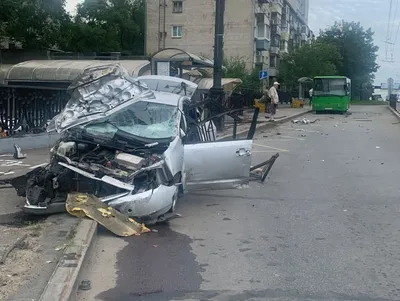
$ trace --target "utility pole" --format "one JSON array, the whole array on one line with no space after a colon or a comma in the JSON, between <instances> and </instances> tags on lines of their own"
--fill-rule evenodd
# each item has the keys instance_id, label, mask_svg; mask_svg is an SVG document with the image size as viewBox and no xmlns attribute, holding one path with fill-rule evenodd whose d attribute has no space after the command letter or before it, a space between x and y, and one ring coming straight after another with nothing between
<instances>
[{"instance_id":1,"label":"utility pole","mask_svg":"<svg viewBox=\"0 0 400 301\"><path fill-rule=\"evenodd\" d=\"M222 105L222 101L224 98L224 91L222 85L222 77L223 55L224 26L225 0L216 0L215 28L214 47L214 58L213 81L213 86L210 90L210 96L212 100L218 102ZM215 120L216 126L219 130L223 129L223 122L224 118L222 117ZM216 112L217 114L222 112Z\"/></svg>"}]
</instances>

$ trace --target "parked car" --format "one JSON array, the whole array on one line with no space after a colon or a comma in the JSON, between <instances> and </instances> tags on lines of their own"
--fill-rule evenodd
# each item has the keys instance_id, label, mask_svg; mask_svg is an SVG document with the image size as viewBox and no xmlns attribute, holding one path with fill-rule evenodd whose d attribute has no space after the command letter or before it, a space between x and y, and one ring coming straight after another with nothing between
<instances>
[{"instance_id":1,"label":"parked car","mask_svg":"<svg viewBox=\"0 0 400 301\"><path fill-rule=\"evenodd\" d=\"M192 102L189 96L171 92L150 90L143 80L131 78L121 67L111 65L85 70L70 87L71 97L63 111L50 122L47 130L62 133L62 137L51 150L51 160L47 166L39 167L23 176L13 179L11 184L16 188L18 195L26 197L25 211L34 214L46 214L64 211L68 193L75 191L94 195L110 206L131 217L148 224L164 221L173 215L178 197L185 193L197 190L227 189L239 187L249 182L250 172L252 140L214 141L199 134L195 137L188 138L188 125L185 106ZM159 85L166 83L160 80Z\"/></svg>"}]
</instances>

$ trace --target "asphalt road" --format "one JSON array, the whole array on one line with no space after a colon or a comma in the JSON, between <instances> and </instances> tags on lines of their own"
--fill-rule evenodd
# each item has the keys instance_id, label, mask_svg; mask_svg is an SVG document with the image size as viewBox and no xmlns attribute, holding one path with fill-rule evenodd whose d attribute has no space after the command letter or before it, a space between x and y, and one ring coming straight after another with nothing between
<instances>
[{"instance_id":1,"label":"asphalt road","mask_svg":"<svg viewBox=\"0 0 400 301\"><path fill-rule=\"evenodd\" d=\"M91 258L86 267L82 279L91 280L92 290L80 291L78 300L153 300L239 300L356 300L361 301L400 300L400 255L399 184L400 124L392 124L398 121L384 106L352 106L353 115L346 117L338 115L306 116L309 120L320 119L314 124L285 124L257 135L253 152L254 164L279 150L280 156L264 185L253 181L248 189L207 192L190 196L182 200L177 210L184 217L170 222L169 226L157 226L158 232L124 239L118 238L101 229Z\"/></svg>"}]
</instances>

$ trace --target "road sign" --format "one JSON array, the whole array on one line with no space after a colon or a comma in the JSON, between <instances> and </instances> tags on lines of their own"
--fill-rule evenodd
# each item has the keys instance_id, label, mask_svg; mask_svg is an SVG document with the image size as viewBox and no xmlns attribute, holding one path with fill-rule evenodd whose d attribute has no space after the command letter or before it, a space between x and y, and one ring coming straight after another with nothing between
<instances>
[{"instance_id":1,"label":"road sign","mask_svg":"<svg viewBox=\"0 0 400 301\"><path fill-rule=\"evenodd\" d=\"M260 71L259 74L259 78L260 80L267 79L268 77L268 71L262 70L264 71Z\"/></svg>"}]
</instances>

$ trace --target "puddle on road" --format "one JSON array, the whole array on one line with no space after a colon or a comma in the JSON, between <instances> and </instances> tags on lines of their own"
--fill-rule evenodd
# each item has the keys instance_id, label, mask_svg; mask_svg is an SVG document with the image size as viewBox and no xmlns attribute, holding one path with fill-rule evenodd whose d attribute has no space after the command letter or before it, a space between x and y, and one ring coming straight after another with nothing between
<instances>
[{"instance_id":1,"label":"puddle on road","mask_svg":"<svg viewBox=\"0 0 400 301\"><path fill-rule=\"evenodd\" d=\"M192 252L191 244L193 240L187 236L171 230L167 223L150 228L158 231L131 237L123 238L129 244L121 250L117 255L117 262L116 267L118 277L116 283L116 287L97 296L100 300L120 300L118 301L130 300L163 300L161 296L167 295L177 298L183 296L185 292L198 291L202 282L202 278L200 274L203 270L201 266L196 262L195 256ZM107 231L103 229L99 231Z\"/></svg>"}]
</instances>

